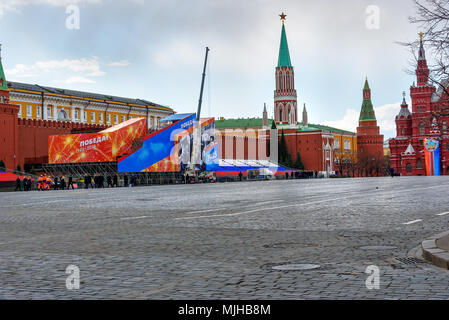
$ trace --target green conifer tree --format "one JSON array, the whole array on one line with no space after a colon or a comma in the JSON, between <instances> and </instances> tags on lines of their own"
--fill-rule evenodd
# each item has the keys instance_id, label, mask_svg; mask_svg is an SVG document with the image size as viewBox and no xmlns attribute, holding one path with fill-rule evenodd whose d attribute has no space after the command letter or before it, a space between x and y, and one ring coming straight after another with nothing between
<instances>
[{"instance_id":1,"label":"green conifer tree","mask_svg":"<svg viewBox=\"0 0 449 320\"><path fill-rule=\"evenodd\" d=\"M301 153L297 152L297 156L294 166L294 168L301 170L304 170L304 165L301 159L300 154Z\"/></svg>"}]
</instances>

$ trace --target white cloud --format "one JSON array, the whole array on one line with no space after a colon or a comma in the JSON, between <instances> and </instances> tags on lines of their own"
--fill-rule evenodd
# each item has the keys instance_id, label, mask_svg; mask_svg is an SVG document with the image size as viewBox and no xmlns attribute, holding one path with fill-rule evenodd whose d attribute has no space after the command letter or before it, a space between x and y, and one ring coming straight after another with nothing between
<instances>
[{"instance_id":1,"label":"white cloud","mask_svg":"<svg viewBox=\"0 0 449 320\"><path fill-rule=\"evenodd\" d=\"M401 103L396 103L394 104L387 104L377 108L375 108L375 112L377 120L382 132L394 131L396 130L395 119L396 115L399 113Z\"/></svg>"},{"instance_id":2,"label":"white cloud","mask_svg":"<svg viewBox=\"0 0 449 320\"><path fill-rule=\"evenodd\" d=\"M378 126L380 127L381 134L385 134L385 138L393 137L396 129L395 121L395 117L399 112L401 103L396 103L392 104L386 104L379 107L374 108L376 116ZM355 132L358 125L360 112L359 110L347 109L345 114L343 118L339 120L330 121L326 121L321 124L325 125L330 126L350 131Z\"/></svg>"},{"instance_id":3,"label":"white cloud","mask_svg":"<svg viewBox=\"0 0 449 320\"><path fill-rule=\"evenodd\" d=\"M105 72L100 70L100 65L99 61L97 57L90 58L70 59L59 60L39 61L34 64L29 66L22 64L17 64L13 69L9 69L5 70L6 76L8 77L10 76L22 78L23 77L38 76L44 73L61 70L69 71L79 73L86 73L85 76L96 77L105 75Z\"/></svg>"},{"instance_id":4,"label":"white cloud","mask_svg":"<svg viewBox=\"0 0 449 320\"><path fill-rule=\"evenodd\" d=\"M92 80L81 76L74 76L69 78L64 81L63 82L67 84L80 83L94 83L96 82Z\"/></svg>"},{"instance_id":5,"label":"white cloud","mask_svg":"<svg viewBox=\"0 0 449 320\"><path fill-rule=\"evenodd\" d=\"M360 113L361 112L353 109L347 109L345 114L343 118L341 120L327 121L326 121L321 124L328 126L350 131L355 132L357 125L358 127L358 122Z\"/></svg>"},{"instance_id":6,"label":"white cloud","mask_svg":"<svg viewBox=\"0 0 449 320\"><path fill-rule=\"evenodd\" d=\"M121 61L117 61L109 63L108 66L113 67L125 67L130 65L130 62L126 60L119 60Z\"/></svg>"},{"instance_id":7,"label":"white cloud","mask_svg":"<svg viewBox=\"0 0 449 320\"><path fill-rule=\"evenodd\" d=\"M0 0L0 17L7 11L19 11L19 8L28 5L40 5L45 4L43 5L62 6L67 6L71 4L97 4L102 2L102 0Z\"/></svg>"}]
</instances>

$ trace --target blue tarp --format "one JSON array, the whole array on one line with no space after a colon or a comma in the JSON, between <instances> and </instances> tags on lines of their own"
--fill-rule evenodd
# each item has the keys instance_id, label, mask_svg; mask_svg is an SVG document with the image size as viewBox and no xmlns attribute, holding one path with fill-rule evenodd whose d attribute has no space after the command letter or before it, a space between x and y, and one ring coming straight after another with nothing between
<instances>
[{"instance_id":1,"label":"blue tarp","mask_svg":"<svg viewBox=\"0 0 449 320\"><path fill-rule=\"evenodd\" d=\"M165 118L164 118L159 121L179 121L183 119L192 115L197 115L194 113L186 113L182 114L174 114Z\"/></svg>"}]
</instances>

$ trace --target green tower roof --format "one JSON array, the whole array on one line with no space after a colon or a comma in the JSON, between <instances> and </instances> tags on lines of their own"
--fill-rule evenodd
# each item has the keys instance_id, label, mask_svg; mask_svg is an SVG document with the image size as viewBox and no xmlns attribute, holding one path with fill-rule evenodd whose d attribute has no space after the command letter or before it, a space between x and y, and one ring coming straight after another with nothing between
<instances>
[{"instance_id":1,"label":"green tower roof","mask_svg":"<svg viewBox=\"0 0 449 320\"><path fill-rule=\"evenodd\" d=\"M291 63L286 34L285 27L283 23L282 26L281 39L280 46L278 62L278 67L291 67Z\"/></svg>"},{"instance_id":2,"label":"green tower roof","mask_svg":"<svg viewBox=\"0 0 449 320\"><path fill-rule=\"evenodd\" d=\"M0 90L8 90L7 84L3 69L1 58L1 43L0 46Z\"/></svg>"},{"instance_id":3,"label":"green tower roof","mask_svg":"<svg viewBox=\"0 0 449 320\"><path fill-rule=\"evenodd\" d=\"M376 120L375 114L371 100L370 89L368 82L368 80L366 79L363 91L364 95L363 93L364 98L362 104L359 121L369 121Z\"/></svg>"},{"instance_id":4,"label":"green tower roof","mask_svg":"<svg viewBox=\"0 0 449 320\"><path fill-rule=\"evenodd\" d=\"M370 89L367 78L366 79L364 87L364 90L370 90Z\"/></svg>"}]
</instances>

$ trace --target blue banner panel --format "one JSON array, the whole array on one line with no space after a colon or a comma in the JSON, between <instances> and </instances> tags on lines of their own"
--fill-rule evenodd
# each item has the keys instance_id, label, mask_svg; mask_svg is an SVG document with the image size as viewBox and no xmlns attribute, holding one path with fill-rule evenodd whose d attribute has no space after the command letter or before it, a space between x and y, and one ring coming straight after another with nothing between
<instances>
[{"instance_id":1,"label":"blue banner panel","mask_svg":"<svg viewBox=\"0 0 449 320\"><path fill-rule=\"evenodd\" d=\"M175 142L174 136L178 133L191 128L194 124L196 114L191 114L191 115L163 129L143 138L143 144L141 148L127 156L120 158L117 164L118 172L141 172L159 162L173 155Z\"/></svg>"}]
</instances>

